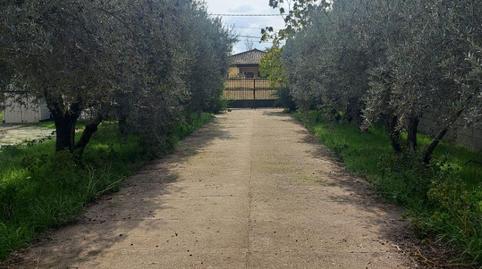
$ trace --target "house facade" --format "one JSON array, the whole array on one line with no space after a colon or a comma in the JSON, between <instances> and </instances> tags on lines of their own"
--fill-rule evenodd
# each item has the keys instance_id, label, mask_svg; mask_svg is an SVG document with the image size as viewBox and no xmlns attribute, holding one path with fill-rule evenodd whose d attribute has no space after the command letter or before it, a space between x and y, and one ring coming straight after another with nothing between
<instances>
[{"instance_id":1,"label":"house facade","mask_svg":"<svg viewBox=\"0 0 482 269\"><path fill-rule=\"evenodd\" d=\"M228 78L232 79L239 78L246 78L251 79L260 77L259 67L261 60L266 53L262 51L257 49L252 50L240 53L230 56L230 66L228 72Z\"/></svg>"}]
</instances>

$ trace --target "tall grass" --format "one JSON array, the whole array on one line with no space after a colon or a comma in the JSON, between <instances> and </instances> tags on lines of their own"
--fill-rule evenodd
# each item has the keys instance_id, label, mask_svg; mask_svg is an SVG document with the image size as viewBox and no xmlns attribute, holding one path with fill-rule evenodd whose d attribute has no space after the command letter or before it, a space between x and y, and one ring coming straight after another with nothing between
<instances>
[{"instance_id":1,"label":"tall grass","mask_svg":"<svg viewBox=\"0 0 482 269\"><path fill-rule=\"evenodd\" d=\"M0 259L5 257L13 250L25 246L37 235L44 230L62 225L69 222L79 214L85 205L99 196L107 192L116 191L123 180L140 168L147 159L140 139L135 136L123 137L118 133L116 123L104 123L100 128L85 151L82 162L75 161L70 153L54 153L54 141L46 140L17 146L3 147L0 151ZM167 145L165 151L170 151L178 141L212 119L211 114L195 114L187 121L179 123L170 138L171 144Z\"/></svg>"},{"instance_id":2,"label":"tall grass","mask_svg":"<svg viewBox=\"0 0 482 269\"><path fill-rule=\"evenodd\" d=\"M328 120L320 112L311 112L303 114L299 113L294 116L304 123L307 128L317 136L322 143L334 151L344 162L346 166L352 173L364 177L373 184L384 197L405 207L421 237L435 237L459 250L461 254L459 258L468 259L477 264L482 265L482 166L480 162L482 158L482 153L473 152L459 146L443 143L437 148L432 165L428 167L423 165L419 160L419 156L396 155L391 148L388 136L383 128L376 127L371 129L366 133L361 133L358 128L348 123L335 123ZM419 142L422 147L430 141L427 137L421 136Z\"/></svg>"}]
</instances>

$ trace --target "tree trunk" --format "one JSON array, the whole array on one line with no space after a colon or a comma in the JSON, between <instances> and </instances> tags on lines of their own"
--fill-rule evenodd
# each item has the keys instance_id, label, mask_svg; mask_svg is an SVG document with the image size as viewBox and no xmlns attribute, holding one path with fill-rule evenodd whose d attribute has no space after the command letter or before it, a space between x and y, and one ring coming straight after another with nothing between
<instances>
[{"instance_id":1,"label":"tree trunk","mask_svg":"<svg viewBox=\"0 0 482 269\"><path fill-rule=\"evenodd\" d=\"M68 151L72 152L74 148L75 142L75 129L77 121L80 116L81 110L81 105L80 101L73 103L68 107L64 107L62 97L54 97L49 95L46 91L44 96L47 102L47 105L53 117L55 122L56 132L56 151L68 150Z\"/></svg>"},{"instance_id":2,"label":"tree trunk","mask_svg":"<svg viewBox=\"0 0 482 269\"><path fill-rule=\"evenodd\" d=\"M56 130L56 151L60 151L65 150L72 151L74 146L75 140L75 127L77 119L67 115L54 115L55 124Z\"/></svg>"},{"instance_id":3,"label":"tree trunk","mask_svg":"<svg viewBox=\"0 0 482 269\"><path fill-rule=\"evenodd\" d=\"M119 131L121 135L126 136L128 134L128 130L127 117L125 116L120 116L118 121L118 125Z\"/></svg>"},{"instance_id":4,"label":"tree trunk","mask_svg":"<svg viewBox=\"0 0 482 269\"><path fill-rule=\"evenodd\" d=\"M436 136L425 150L423 154L423 161L425 164L429 164L432 158L432 155L435 149L447 133L448 132L448 128L445 128L436 135L438 136Z\"/></svg>"},{"instance_id":5,"label":"tree trunk","mask_svg":"<svg viewBox=\"0 0 482 269\"><path fill-rule=\"evenodd\" d=\"M388 132L389 132L389 136L391 143L392 148L393 148L396 153L400 153L401 152L400 131L401 130L397 129L398 119L396 116L389 116L387 120L387 124L386 124Z\"/></svg>"},{"instance_id":6,"label":"tree trunk","mask_svg":"<svg viewBox=\"0 0 482 269\"><path fill-rule=\"evenodd\" d=\"M361 114L362 116L362 112L360 106L359 99L357 98L350 98L348 102L347 109L347 120L350 122L354 122L358 125L361 125L362 119Z\"/></svg>"},{"instance_id":7,"label":"tree trunk","mask_svg":"<svg viewBox=\"0 0 482 269\"><path fill-rule=\"evenodd\" d=\"M98 129L99 124L102 122L102 118L103 117L99 116L98 117L87 124L79 140L75 146L75 154L79 157L81 157L85 149L85 148L94 134L95 134Z\"/></svg>"},{"instance_id":8,"label":"tree trunk","mask_svg":"<svg viewBox=\"0 0 482 269\"><path fill-rule=\"evenodd\" d=\"M450 127L455 123L462 114L463 113L465 109L460 109L438 134L435 136L429 145L425 150L423 154L423 161L425 164L429 164L432 158L433 153L435 149L448 132Z\"/></svg>"},{"instance_id":9,"label":"tree trunk","mask_svg":"<svg viewBox=\"0 0 482 269\"><path fill-rule=\"evenodd\" d=\"M408 121L407 131L408 133L408 146L411 151L414 152L417 150L417 135L418 131L419 119L418 117L410 117Z\"/></svg>"}]
</instances>

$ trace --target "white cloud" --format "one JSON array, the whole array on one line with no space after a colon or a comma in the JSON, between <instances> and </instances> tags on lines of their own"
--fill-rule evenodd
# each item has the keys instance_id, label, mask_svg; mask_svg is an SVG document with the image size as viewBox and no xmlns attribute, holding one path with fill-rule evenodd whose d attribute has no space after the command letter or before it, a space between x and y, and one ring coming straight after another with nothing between
<instances>
[{"instance_id":1,"label":"white cloud","mask_svg":"<svg viewBox=\"0 0 482 269\"><path fill-rule=\"evenodd\" d=\"M278 11L273 9L269 6L269 0L246 0L242 1L224 0L205 0L210 14L234 14L278 14ZM223 17L222 20L227 27L232 28L235 33L241 36L252 36L261 37L261 29L267 26L271 26L275 28L275 30L281 28L284 24L282 17L278 16L273 17ZM234 45L233 53L237 53L245 50L245 38L240 36L239 42ZM264 49L271 46L269 43L259 43L259 40L251 38L255 48Z\"/></svg>"}]
</instances>

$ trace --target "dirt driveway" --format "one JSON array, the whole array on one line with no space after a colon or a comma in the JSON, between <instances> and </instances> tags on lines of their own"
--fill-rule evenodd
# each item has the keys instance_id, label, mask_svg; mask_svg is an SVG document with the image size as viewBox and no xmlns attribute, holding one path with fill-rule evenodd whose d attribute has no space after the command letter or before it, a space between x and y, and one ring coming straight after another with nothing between
<instances>
[{"instance_id":1,"label":"dirt driveway","mask_svg":"<svg viewBox=\"0 0 482 269\"><path fill-rule=\"evenodd\" d=\"M77 223L54 232L21 255L24 259L13 267L36 268L344 268L416 268L412 261L400 251L398 238L405 236L407 226L396 208L379 202L362 180L349 176L322 146L315 142L305 129L279 110L236 110L219 117L213 122L183 142L175 153L162 160L156 161L128 180L119 193L103 198L87 210Z\"/></svg>"},{"instance_id":2,"label":"dirt driveway","mask_svg":"<svg viewBox=\"0 0 482 269\"><path fill-rule=\"evenodd\" d=\"M3 126L0 126L0 146L11 145L19 144L28 141L32 141L44 138L53 135L53 130L46 128L35 126L25 126L20 125L16 126L11 126L7 127Z\"/></svg>"}]
</instances>

